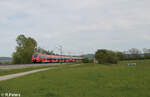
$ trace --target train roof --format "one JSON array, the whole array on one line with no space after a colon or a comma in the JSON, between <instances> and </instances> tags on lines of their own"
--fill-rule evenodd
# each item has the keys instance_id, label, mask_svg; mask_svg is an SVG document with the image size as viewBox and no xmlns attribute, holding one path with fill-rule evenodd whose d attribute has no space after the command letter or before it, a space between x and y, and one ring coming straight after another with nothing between
<instances>
[{"instance_id":1,"label":"train roof","mask_svg":"<svg viewBox=\"0 0 150 97\"><path fill-rule=\"evenodd\" d=\"M42 56L55 58L65 58L78 59L84 59L81 57L75 57L69 56L65 56L61 55L63 56L57 55L52 55L42 54L38 53L39 56Z\"/></svg>"}]
</instances>

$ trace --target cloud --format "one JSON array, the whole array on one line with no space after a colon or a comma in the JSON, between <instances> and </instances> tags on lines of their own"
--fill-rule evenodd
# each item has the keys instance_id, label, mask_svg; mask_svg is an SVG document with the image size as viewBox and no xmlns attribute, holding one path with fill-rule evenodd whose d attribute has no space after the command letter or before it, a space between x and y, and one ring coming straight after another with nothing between
<instances>
[{"instance_id":1,"label":"cloud","mask_svg":"<svg viewBox=\"0 0 150 97\"><path fill-rule=\"evenodd\" d=\"M125 50L134 47L141 49L142 48L150 48L147 43L150 43L149 34L150 29L149 24L150 26L150 15L149 11L150 9L149 5L150 1L148 0L115 0L58 0L12 0L14 1L6 0L1 0L0 3L0 44L3 45L0 49L0 56L10 56L15 49L16 44L15 40L18 34L25 34L26 36L30 36L34 38L38 41L38 45L46 49L53 49L57 45L64 45L64 52L76 52L76 54L83 53L93 53L99 48L103 48L117 50Z\"/></svg>"}]
</instances>

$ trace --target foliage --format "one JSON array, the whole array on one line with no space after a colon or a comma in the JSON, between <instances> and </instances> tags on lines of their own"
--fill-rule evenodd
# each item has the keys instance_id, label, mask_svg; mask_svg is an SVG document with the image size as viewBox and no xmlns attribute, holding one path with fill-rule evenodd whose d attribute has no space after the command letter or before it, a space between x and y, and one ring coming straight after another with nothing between
<instances>
[{"instance_id":1,"label":"foliage","mask_svg":"<svg viewBox=\"0 0 150 97\"><path fill-rule=\"evenodd\" d=\"M54 54L53 51L46 50L40 47L38 47L36 52L39 53L46 54L50 54L48 55Z\"/></svg>"},{"instance_id":2,"label":"foliage","mask_svg":"<svg viewBox=\"0 0 150 97\"><path fill-rule=\"evenodd\" d=\"M17 42L16 52L13 53L12 58L12 62L15 64L22 64L31 63L32 62L31 58L32 60L32 56L34 52L35 52L37 47L37 43L35 39L34 41L34 39L30 37L26 37L23 35L19 35L16 40Z\"/></svg>"},{"instance_id":3,"label":"foliage","mask_svg":"<svg viewBox=\"0 0 150 97\"><path fill-rule=\"evenodd\" d=\"M81 55L81 57L87 58L90 59L94 59L94 54L83 54L85 55Z\"/></svg>"},{"instance_id":4,"label":"foliage","mask_svg":"<svg viewBox=\"0 0 150 97\"><path fill-rule=\"evenodd\" d=\"M3 63L1 62L0 62L1 65Z\"/></svg>"},{"instance_id":5,"label":"foliage","mask_svg":"<svg viewBox=\"0 0 150 97\"><path fill-rule=\"evenodd\" d=\"M144 48L143 50L143 54L142 51L138 50L140 49L134 48L132 48L127 51L122 52L118 52L110 51L114 53L115 53L118 59L121 60L137 60L150 59L150 49L149 49ZM107 50L105 51L109 51L111 50Z\"/></svg>"},{"instance_id":6,"label":"foliage","mask_svg":"<svg viewBox=\"0 0 150 97\"><path fill-rule=\"evenodd\" d=\"M129 52L133 59L134 58L139 58L141 53L141 51L135 48L131 48L130 50L129 48Z\"/></svg>"},{"instance_id":7,"label":"foliage","mask_svg":"<svg viewBox=\"0 0 150 97\"><path fill-rule=\"evenodd\" d=\"M124 51L124 54L125 56L123 60L137 60L150 59L150 49L145 48L144 47L143 52L140 50L136 48L132 48L127 51Z\"/></svg>"},{"instance_id":8,"label":"foliage","mask_svg":"<svg viewBox=\"0 0 150 97\"><path fill-rule=\"evenodd\" d=\"M103 49L100 49L95 53L95 57L99 64L110 63L116 64L118 62L118 58L116 53L112 51Z\"/></svg>"},{"instance_id":9,"label":"foliage","mask_svg":"<svg viewBox=\"0 0 150 97\"><path fill-rule=\"evenodd\" d=\"M124 60L126 57L124 53L120 52L116 52L116 54L119 60Z\"/></svg>"},{"instance_id":10,"label":"foliage","mask_svg":"<svg viewBox=\"0 0 150 97\"><path fill-rule=\"evenodd\" d=\"M83 61L81 62L86 63L90 63L90 60L87 58L85 58L81 60Z\"/></svg>"},{"instance_id":11,"label":"foliage","mask_svg":"<svg viewBox=\"0 0 150 97\"><path fill-rule=\"evenodd\" d=\"M150 59L150 53L146 53L145 55L144 53L144 59Z\"/></svg>"}]
</instances>

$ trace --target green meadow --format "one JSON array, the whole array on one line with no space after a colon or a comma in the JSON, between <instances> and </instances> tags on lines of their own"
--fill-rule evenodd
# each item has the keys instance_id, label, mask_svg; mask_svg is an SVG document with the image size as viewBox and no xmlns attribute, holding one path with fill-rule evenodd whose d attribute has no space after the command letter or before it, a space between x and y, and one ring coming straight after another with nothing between
<instances>
[{"instance_id":1,"label":"green meadow","mask_svg":"<svg viewBox=\"0 0 150 97\"><path fill-rule=\"evenodd\" d=\"M39 69L53 67L57 67L57 65L55 66L39 66L35 67L35 66L20 68L12 69L0 69L0 76L12 74L23 72L34 70Z\"/></svg>"},{"instance_id":2,"label":"green meadow","mask_svg":"<svg viewBox=\"0 0 150 97\"><path fill-rule=\"evenodd\" d=\"M20 93L22 97L150 97L150 60L140 60L136 61L123 61L119 62L117 65L113 65L91 64L82 64L78 66L74 67L68 65L61 68L45 71L40 72L24 76L9 80L0 82L0 92L3 93L9 92L12 93ZM137 63L137 65L135 66L130 66L126 65L129 63Z\"/></svg>"}]
</instances>

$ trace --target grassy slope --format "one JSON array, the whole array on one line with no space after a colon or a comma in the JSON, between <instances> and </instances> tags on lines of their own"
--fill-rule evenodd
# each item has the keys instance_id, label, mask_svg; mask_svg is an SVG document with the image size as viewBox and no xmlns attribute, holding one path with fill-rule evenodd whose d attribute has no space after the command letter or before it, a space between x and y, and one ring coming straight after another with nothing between
<instances>
[{"instance_id":1,"label":"grassy slope","mask_svg":"<svg viewBox=\"0 0 150 97\"><path fill-rule=\"evenodd\" d=\"M52 67L57 67L55 66L38 66L36 67L32 66L30 67L21 68L15 69L0 69L0 76L11 74L22 72L31 71L32 70L45 68Z\"/></svg>"},{"instance_id":2,"label":"grassy slope","mask_svg":"<svg viewBox=\"0 0 150 97\"><path fill-rule=\"evenodd\" d=\"M40 66L34 67L36 66L27 67L14 69L0 69L0 76L12 74L17 73L29 71L37 69L47 68L51 67L55 67L62 66L60 67L64 66L63 67L65 66L75 64L73 63L67 63L59 65L45 66ZM35 63L35 65L36 65L36 64Z\"/></svg>"},{"instance_id":3,"label":"grassy slope","mask_svg":"<svg viewBox=\"0 0 150 97\"><path fill-rule=\"evenodd\" d=\"M131 60L127 61L122 61L118 63L121 65L127 65L129 63L137 63L138 66L142 66L142 68L144 64L144 66L148 65L149 67L150 63L150 60Z\"/></svg>"},{"instance_id":4,"label":"grassy slope","mask_svg":"<svg viewBox=\"0 0 150 97\"><path fill-rule=\"evenodd\" d=\"M10 80L6 81L0 82L0 89L4 92L8 92L8 90L11 92L21 92L22 97L150 97L150 83L149 85L150 79L150 65L147 65L150 63L149 59L140 64L137 61L138 65L137 66L115 65L108 66L104 65L92 65L94 64L84 65L72 68L70 67L65 67L61 69L54 70L50 70L37 73ZM126 64L130 62L128 62L122 62L119 64Z\"/></svg>"}]
</instances>

